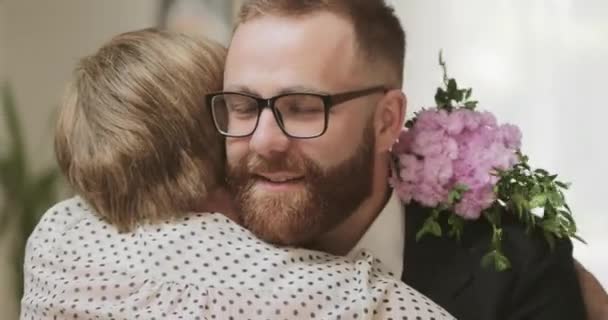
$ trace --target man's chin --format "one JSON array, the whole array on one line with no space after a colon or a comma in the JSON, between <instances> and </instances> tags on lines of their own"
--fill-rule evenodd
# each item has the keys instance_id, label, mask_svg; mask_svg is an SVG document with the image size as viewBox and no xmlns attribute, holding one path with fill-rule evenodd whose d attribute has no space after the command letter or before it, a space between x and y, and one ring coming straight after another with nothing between
<instances>
[{"instance_id":1,"label":"man's chin","mask_svg":"<svg viewBox=\"0 0 608 320\"><path fill-rule=\"evenodd\" d=\"M282 245L300 245L307 243L317 235L321 226L320 211L306 206L310 202L310 198L307 192L292 192L288 193L280 192L269 193L256 190L255 195L255 200L245 201L244 206L242 210L244 226L261 239L267 242ZM285 201L287 197L292 201Z\"/></svg>"},{"instance_id":2,"label":"man's chin","mask_svg":"<svg viewBox=\"0 0 608 320\"><path fill-rule=\"evenodd\" d=\"M270 217L260 219L260 216L249 220L247 216L244 221L245 227L255 234L259 238L263 241L282 246L301 246L312 241L310 240L318 234L309 227L306 227L302 224L298 224L293 221L286 220L280 221L274 220ZM318 229L313 227L312 229Z\"/></svg>"},{"instance_id":3,"label":"man's chin","mask_svg":"<svg viewBox=\"0 0 608 320\"><path fill-rule=\"evenodd\" d=\"M263 199L269 197L277 196L277 193L299 193L303 192L306 186L303 180L296 180L287 182L279 183L263 180L257 180L253 185L251 191L256 197Z\"/></svg>"}]
</instances>

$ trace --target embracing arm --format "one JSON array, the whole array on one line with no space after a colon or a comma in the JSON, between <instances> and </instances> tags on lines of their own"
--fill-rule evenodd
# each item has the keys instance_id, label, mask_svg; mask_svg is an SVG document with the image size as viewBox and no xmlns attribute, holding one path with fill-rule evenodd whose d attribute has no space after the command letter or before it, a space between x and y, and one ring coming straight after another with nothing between
<instances>
[{"instance_id":1,"label":"embracing arm","mask_svg":"<svg viewBox=\"0 0 608 320\"><path fill-rule=\"evenodd\" d=\"M577 273L586 307L589 320L604 320L608 319L608 295L601 285L598 280L577 261L575 259L575 268Z\"/></svg>"},{"instance_id":2,"label":"embracing arm","mask_svg":"<svg viewBox=\"0 0 608 320\"><path fill-rule=\"evenodd\" d=\"M584 303L572 253L572 243L568 240L561 240L556 242L555 250L549 250L546 245L537 244L533 246L526 262L522 267L512 292L512 311L508 319L512 320L519 319L586 319L586 312Z\"/></svg>"},{"instance_id":3,"label":"embracing arm","mask_svg":"<svg viewBox=\"0 0 608 320\"><path fill-rule=\"evenodd\" d=\"M154 268L141 262L141 258L151 252L149 248L132 244L143 238L139 236L119 235L78 206L78 199L71 199L54 206L43 217L37 227L28 240L24 268L24 295L21 302L21 320L77 319L122 319L151 318L151 314L158 319L185 317L191 314L202 315L204 306L208 305L210 293L206 288L191 284L157 280L146 270ZM100 233L107 228L104 235Z\"/></svg>"}]
</instances>

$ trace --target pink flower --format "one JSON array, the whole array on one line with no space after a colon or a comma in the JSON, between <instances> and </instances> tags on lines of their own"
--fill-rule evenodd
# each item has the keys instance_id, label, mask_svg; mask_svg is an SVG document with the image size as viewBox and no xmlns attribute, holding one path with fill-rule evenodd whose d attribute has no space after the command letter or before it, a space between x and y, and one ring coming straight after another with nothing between
<instances>
[{"instance_id":1,"label":"pink flower","mask_svg":"<svg viewBox=\"0 0 608 320\"><path fill-rule=\"evenodd\" d=\"M418 113L416 119L416 125L422 130L437 130L445 127L449 121L447 112L443 110L438 110L435 108L424 110Z\"/></svg>"},{"instance_id":2,"label":"pink flower","mask_svg":"<svg viewBox=\"0 0 608 320\"><path fill-rule=\"evenodd\" d=\"M452 165L452 161L450 159L443 157L428 157L423 160L422 175L423 181L427 182L430 184L441 186L448 184L453 175Z\"/></svg>"},{"instance_id":3,"label":"pink flower","mask_svg":"<svg viewBox=\"0 0 608 320\"><path fill-rule=\"evenodd\" d=\"M456 111L451 113L450 114L448 118L449 120L446 127L445 128L449 135L456 135L460 134L465 127L466 119L464 118L468 115L467 114L463 112L462 113L460 109Z\"/></svg>"},{"instance_id":4,"label":"pink flower","mask_svg":"<svg viewBox=\"0 0 608 320\"><path fill-rule=\"evenodd\" d=\"M479 113L480 120L480 124L484 126L495 127L497 126L497 121L495 117L492 113L485 111L486 112Z\"/></svg>"},{"instance_id":5,"label":"pink flower","mask_svg":"<svg viewBox=\"0 0 608 320\"><path fill-rule=\"evenodd\" d=\"M476 112L466 109L460 109L454 112L460 113L462 114L462 118L463 124L467 130L476 130L480 125L480 120L481 120L479 116Z\"/></svg>"},{"instance_id":6,"label":"pink flower","mask_svg":"<svg viewBox=\"0 0 608 320\"><path fill-rule=\"evenodd\" d=\"M493 174L496 169L510 169L518 160L516 153L521 144L521 131L513 125L498 125L495 116L489 112L479 112L461 108L450 113L434 108L425 110L419 113L412 128L403 132L392 150L399 159L399 167L396 177L391 177L391 184L404 202L408 203L413 200L429 207L448 205L448 194L457 185L466 185L467 189L462 198L451 210L466 219L477 219L485 209L491 206L495 198L493 188L498 179Z\"/></svg>"},{"instance_id":7,"label":"pink flower","mask_svg":"<svg viewBox=\"0 0 608 320\"><path fill-rule=\"evenodd\" d=\"M423 156L432 156L440 154L443 149L443 141L445 137L444 132L439 129L436 130L413 131L413 140L411 149L415 154Z\"/></svg>"},{"instance_id":8,"label":"pink flower","mask_svg":"<svg viewBox=\"0 0 608 320\"><path fill-rule=\"evenodd\" d=\"M465 193L462 199L456 205L454 209L455 213L466 219L472 220L477 219L480 217L482 211L487 208L490 207L495 198L491 184L487 184L482 187L475 189Z\"/></svg>"},{"instance_id":9,"label":"pink flower","mask_svg":"<svg viewBox=\"0 0 608 320\"><path fill-rule=\"evenodd\" d=\"M416 182L420 180L422 167L423 169L422 161L417 159L416 156L409 154L404 154L399 156L401 166L401 170L399 172L400 176L403 181Z\"/></svg>"},{"instance_id":10,"label":"pink flower","mask_svg":"<svg viewBox=\"0 0 608 320\"><path fill-rule=\"evenodd\" d=\"M409 149L414 138L411 132L405 128L403 128L397 141L393 146L392 152L397 155L406 153Z\"/></svg>"},{"instance_id":11,"label":"pink flower","mask_svg":"<svg viewBox=\"0 0 608 320\"><path fill-rule=\"evenodd\" d=\"M503 141L507 148L517 149L521 148L521 144L522 134L520 130L517 126L509 124L505 124L500 127L500 134Z\"/></svg>"}]
</instances>

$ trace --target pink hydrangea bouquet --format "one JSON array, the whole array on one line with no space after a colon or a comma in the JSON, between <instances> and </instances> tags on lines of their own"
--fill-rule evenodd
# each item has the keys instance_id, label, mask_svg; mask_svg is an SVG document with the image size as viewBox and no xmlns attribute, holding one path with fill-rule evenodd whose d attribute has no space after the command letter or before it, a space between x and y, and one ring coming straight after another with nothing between
<instances>
[{"instance_id":1,"label":"pink hydrangea bouquet","mask_svg":"<svg viewBox=\"0 0 608 320\"><path fill-rule=\"evenodd\" d=\"M427 234L440 236L444 233L438 220L441 215L446 215L449 228L448 235L460 239L467 221L484 219L492 226L493 234L489 252L482 258L482 266L492 265L500 271L510 268L510 262L501 249L502 230L501 225L501 215L514 213L530 232L538 227L552 249L556 239L571 237L582 240L576 236L576 226L563 193L569 186L542 169L532 169L528 163L528 158L520 151L522 135L518 127L508 124L500 124L491 112L477 110L477 101L471 100L472 89L459 89L455 79L448 78L446 65L440 53L439 62L444 72L443 87L438 88L435 97L436 107L425 109L415 114L414 118L408 121L393 151L395 161L391 184L404 203L414 202L433 210L416 236L417 240Z\"/></svg>"}]
</instances>

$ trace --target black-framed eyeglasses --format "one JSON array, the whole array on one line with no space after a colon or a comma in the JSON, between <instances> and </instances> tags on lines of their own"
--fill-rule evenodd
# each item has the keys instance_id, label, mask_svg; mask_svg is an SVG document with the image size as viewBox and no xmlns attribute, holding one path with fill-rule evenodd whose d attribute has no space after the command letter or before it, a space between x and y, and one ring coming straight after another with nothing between
<instances>
[{"instance_id":1,"label":"black-framed eyeglasses","mask_svg":"<svg viewBox=\"0 0 608 320\"><path fill-rule=\"evenodd\" d=\"M265 108L271 109L277 124L285 135L292 138L306 139L319 137L325 133L328 126L329 110L333 107L342 103L376 93L388 91L385 86L375 86L369 88L329 95L310 93L288 93L279 95L266 99L260 98L249 94L236 92L219 92L206 95L206 104L210 110L216 129L224 136L237 138L251 136L258 126L260 115Z\"/></svg>"}]
</instances>

